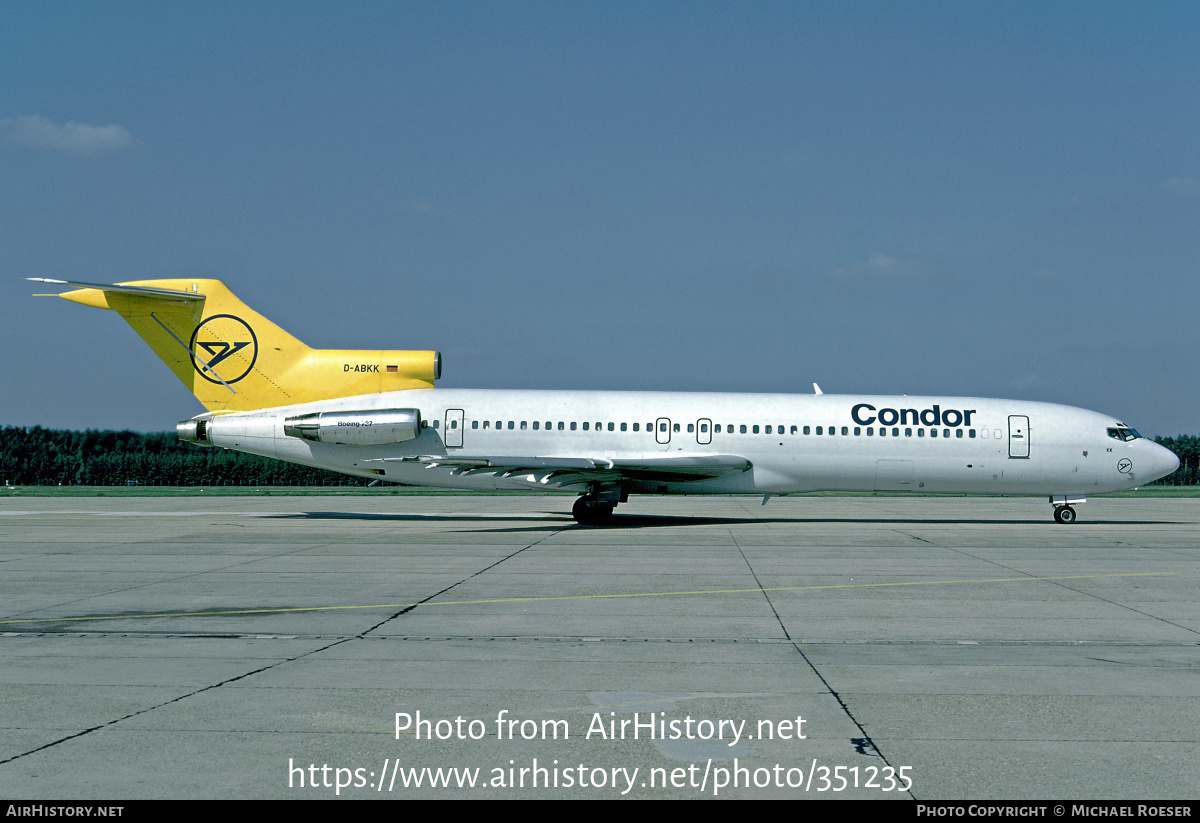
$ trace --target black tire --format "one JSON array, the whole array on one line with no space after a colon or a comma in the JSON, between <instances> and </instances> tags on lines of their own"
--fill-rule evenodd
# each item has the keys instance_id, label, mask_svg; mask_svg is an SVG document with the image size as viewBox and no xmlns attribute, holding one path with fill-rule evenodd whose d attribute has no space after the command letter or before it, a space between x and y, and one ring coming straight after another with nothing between
<instances>
[{"instance_id":1,"label":"black tire","mask_svg":"<svg viewBox=\"0 0 1200 823\"><path fill-rule=\"evenodd\" d=\"M1056 513L1056 518L1057 522L1065 524L1073 524L1076 520L1076 513L1072 507L1068 506L1062 506Z\"/></svg>"},{"instance_id":2,"label":"black tire","mask_svg":"<svg viewBox=\"0 0 1200 823\"><path fill-rule=\"evenodd\" d=\"M581 495L573 504L572 513L573 518L581 525L603 525L609 522L616 504L602 504Z\"/></svg>"}]
</instances>

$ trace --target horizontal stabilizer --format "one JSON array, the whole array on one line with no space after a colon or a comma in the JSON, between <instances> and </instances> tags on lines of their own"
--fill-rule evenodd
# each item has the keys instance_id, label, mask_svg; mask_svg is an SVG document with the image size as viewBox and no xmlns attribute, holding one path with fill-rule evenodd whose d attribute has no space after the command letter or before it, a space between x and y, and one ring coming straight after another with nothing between
<instances>
[{"instance_id":1,"label":"horizontal stabilizer","mask_svg":"<svg viewBox=\"0 0 1200 823\"><path fill-rule=\"evenodd\" d=\"M155 288L117 284L102 284L44 278L25 278L30 281L50 284L94 289L109 292L137 295L151 296L162 299L197 300L205 300L205 295L195 292L171 289Z\"/></svg>"}]
</instances>

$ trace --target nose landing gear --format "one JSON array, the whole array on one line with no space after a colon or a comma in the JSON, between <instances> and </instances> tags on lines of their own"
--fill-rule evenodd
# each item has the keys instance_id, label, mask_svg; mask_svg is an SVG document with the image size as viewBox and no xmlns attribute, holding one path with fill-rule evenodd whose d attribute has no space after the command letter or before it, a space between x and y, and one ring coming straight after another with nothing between
<instances>
[{"instance_id":1,"label":"nose landing gear","mask_svg":"<svg viewBox=\"0 0 1200 823\"><path fill-rule=\"evenodd\" d=\"M1076 522L1076 513L1072 506L1074 504L1086 503L1086 497L1079 495L1053 495L1049 497L1049 501L1054 507L1054 519L1056 523L1063 524L1071 524Z\"/></svg>"}]
</instances>

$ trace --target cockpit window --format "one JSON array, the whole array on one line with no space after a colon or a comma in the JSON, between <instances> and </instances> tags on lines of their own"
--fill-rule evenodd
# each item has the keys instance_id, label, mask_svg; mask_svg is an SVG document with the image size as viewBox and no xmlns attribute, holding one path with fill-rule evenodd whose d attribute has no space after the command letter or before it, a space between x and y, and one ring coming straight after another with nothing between
<instances>
[{"instance_id":1,"label":"cockpit window","mask_svg":"<svg viewBox=\"0 0 1200 823\"><path fill-rule=\"evenodd\" d=\"M1121 441L1131 441L1142 437L1136 430L1129 428L1108 428L1107 431L1108 436Z\"/></svg>"}]
</instances>

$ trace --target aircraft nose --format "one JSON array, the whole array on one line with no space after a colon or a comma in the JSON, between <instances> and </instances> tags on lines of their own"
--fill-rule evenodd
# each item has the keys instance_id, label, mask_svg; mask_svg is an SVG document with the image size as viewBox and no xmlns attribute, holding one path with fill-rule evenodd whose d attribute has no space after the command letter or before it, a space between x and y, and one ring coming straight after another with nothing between
<instances>
[{"instance_id":1,"label":"aircraft nose","mask_svg":"<svg viewBox=\"0 0 1200 823\"><path fill-rule=\"evenodd\" d=\"M1180 466L1180 460L1176 454L1168 449L1158 444L1154 444L1155 448L1153 456L1155 480L1171 474Z\"/></svg>"}]
</instances>

